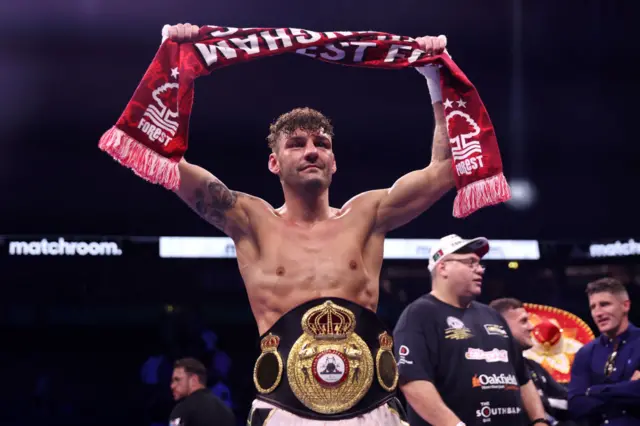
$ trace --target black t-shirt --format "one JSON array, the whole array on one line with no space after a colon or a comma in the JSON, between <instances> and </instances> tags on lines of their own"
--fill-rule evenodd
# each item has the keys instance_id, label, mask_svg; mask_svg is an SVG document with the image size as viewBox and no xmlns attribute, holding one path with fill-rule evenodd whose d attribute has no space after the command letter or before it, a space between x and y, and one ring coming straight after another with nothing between
<instances>
[{"instance_id":1,"label":"black t-shirt","mask_svg":"<svg viewBox=\"0 0 640 426\"><path fill-rule=\"evenodd\" d=\"M556 381L547 370L534 360L523 358L526 365L530 376L537 389L546 412L555 419L561 421L568 421L570 417L568 410L568 392L567 388Z\"/></svg>"},{"instance_id":2,"label":"black t-shirt","mask_svg":"<svg viewBox=\"0 0 640 426\"><path fill-rule=\"evenodd\" d=\"M213 394L210 390L205 388L194 392L179 402L172 411L170 417L170 426L209 426L213 425L220 426L236 426L235 417L231 409L219 398Z\"/></svg>"},{"instance_id":3,"label":"black t-shirt","mask_svg":"<svg viewBox=\"0 0 640 426\"><path fill-rule=\"evenodd\" d=\"M475 301L466 309L458 308L445 303L431 295L425 295L410 304L401 315L394 331L394 342L397 358L401 384L419 380L425 380L433 383L447 406L467 425L515 426L527 424L520 394L520 386L527 383L529 379L522 355L505 321L496 310ZM409 423L413 426L428 425L408 404Z\"/></svg>"}]
</instances>

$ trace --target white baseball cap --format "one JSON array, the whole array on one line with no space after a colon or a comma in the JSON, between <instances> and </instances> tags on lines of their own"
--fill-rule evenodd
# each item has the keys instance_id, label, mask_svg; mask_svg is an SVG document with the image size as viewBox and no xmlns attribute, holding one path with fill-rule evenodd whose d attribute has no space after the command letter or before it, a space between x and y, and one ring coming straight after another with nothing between
<instances>
[{"instance_id":1,"label":"white baseball cap","mask_svg":"<svg viewBox=\"0 0 640 426\"><path fill-rule=\"evenodd\" d=\"M489 241L484 237L479 237L467 240L466 240L455 234L451 234L442 238L431 248L428 266L429 271L432 271L442 258L447 255L458 251L463 248L468 248L482 258L489 250Z\"/></svg>"}]
</instances>

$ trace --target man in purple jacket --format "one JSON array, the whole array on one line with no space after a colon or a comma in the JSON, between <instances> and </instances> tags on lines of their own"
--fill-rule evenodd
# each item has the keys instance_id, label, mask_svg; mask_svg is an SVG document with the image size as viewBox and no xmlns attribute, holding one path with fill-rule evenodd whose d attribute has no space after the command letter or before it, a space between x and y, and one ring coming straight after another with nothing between
<instances>
[{"instance_id":1,"label":"man in purple jacket","mask_svg":"<svg viewBox=\"0 0 640 426\"><path fill-rule=\"evenodd\" d=\"M592 317L602 335L580 349L575 358L572 368L571 380L568 391L569 397L569 410L575 418L588 420L590 425L625 426L640 425L640 329L629 322L630 301L627 291L620 281L610 278L604 278L587 284L587 290Z\"/></svg>"}]
</instances>

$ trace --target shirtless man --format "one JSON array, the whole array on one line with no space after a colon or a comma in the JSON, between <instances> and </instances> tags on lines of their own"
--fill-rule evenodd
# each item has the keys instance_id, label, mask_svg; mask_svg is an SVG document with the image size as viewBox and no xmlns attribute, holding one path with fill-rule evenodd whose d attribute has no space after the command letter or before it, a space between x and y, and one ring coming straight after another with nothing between
<instances>
[{"instance_id":1,"label":"shirtless man","mask_svg":"<svg viewBox=\"0 0 640 426\"><path fill-rule=\"evenodd\" d=\"M280 116L270 128L268 169L279 178L283 191L285 204L277 209L257 197L231 190L211 173L184 160L179 164L181 184L176 194L203 218L230 237L235 243L237 260L261 338L262 353L256 364L254 379L259 394L253 405L249 421L250 425L274 424L314 424L315 420L338 420L343 424L401 424L397 409L392 403L398 376L392 352L379 356L393 341L375 314L379 296L379 275L383 259L383 245L386 233L405 224L424 212L454 186L445 116L438 85L429 84L435 118L435 125L431 161L427 167L405 174L389 188L373 190L357 195L339 209L329 205L329 187L337 167L333 149L333 126L320 112L307 108L296 109ZM169 39L178 42L194 41L199 28L189 24L179 24L169 29ZM447 46L444 37L422 37L417 41L427 54L441 54ZM330 372L320 369L332 355L335 363Z\"/></svg>"}]
</instances>

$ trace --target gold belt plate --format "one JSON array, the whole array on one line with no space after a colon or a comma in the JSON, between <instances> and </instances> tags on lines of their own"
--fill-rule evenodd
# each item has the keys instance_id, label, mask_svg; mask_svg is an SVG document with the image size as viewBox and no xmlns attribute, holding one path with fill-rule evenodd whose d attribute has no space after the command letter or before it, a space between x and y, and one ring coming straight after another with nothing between
<instances>
[{"instance_id":1,"label":"gold belt plate","mask_svg":"<svg viewBox=\"0 0 640 426\"><path fill-rule=\"evenodd\" d=\"M372 355L365 341L354 332L356 324L355 316L351 311L336 304L330 300L321 305L310 309L303 315L302 322L303 333L294 344L289 354L287 362L287 375L291 389L300 402L313 411L323 414L336 414L350 409L362 399L371 386L374 374L374 365Z\"/></svg>"}]
</instances>

